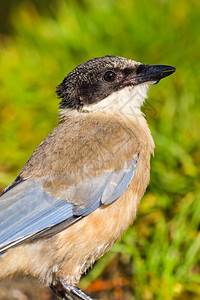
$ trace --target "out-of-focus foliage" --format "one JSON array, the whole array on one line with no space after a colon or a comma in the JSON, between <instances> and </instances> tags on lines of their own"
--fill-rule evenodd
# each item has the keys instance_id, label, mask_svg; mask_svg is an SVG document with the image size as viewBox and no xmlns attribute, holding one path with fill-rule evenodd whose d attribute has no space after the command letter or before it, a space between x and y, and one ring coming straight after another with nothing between
<instances>
[{"instance_id":1,"label":"out-of-focus foliage","mask_svg":"<svg viewBox=\"0 0 200 300\"><path fill-rule=\"evenodd\" d=\"M117 252L121 252L121 263L131 279L132 299L200 299L200 234L198 230L200 215L200 133L200 2L196 0L152 0L136 1L126 0L93 0L72 1L56 0L49 8L49 13L42 17L29 1L12 15L12 23L16 34L11 38L5 36L0 46L0 152L0 184L2 188L11 183L33 151L57 123L58 100L55 94L55 88L69 71L79 64L91 58L108 54L119 55L149 64L167 64L177 67L177 72L151 88L148 101L144 108L156 145L155 156L152 160L151 177L150 185L142 201L136 222L128 231L121 241L112 248L111 252L98 262L93 270L83 280L81 285L85 287L102 272L104 268Z\"/></svg>"}]
</instances>

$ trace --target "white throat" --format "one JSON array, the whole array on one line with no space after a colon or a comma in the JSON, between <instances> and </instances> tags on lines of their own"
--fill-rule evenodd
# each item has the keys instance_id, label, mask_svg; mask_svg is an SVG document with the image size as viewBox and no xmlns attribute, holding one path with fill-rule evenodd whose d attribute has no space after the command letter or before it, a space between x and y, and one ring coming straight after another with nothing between
<instances>
[{"instance_id":1,"label":"white throat","mask_svg":"<svg viewBox=\"0 0 200 300\"><path fill-rule=\"evenodd\" d=\"M133 87L129 86L119 91L113 93L101 101L97 103L88 105L83 107L83 112L98 112L103 111L114 114L115 113L119 114L126 119L130 119L140 125L145 131L148 135L152 150L152 154L155 145L145 118L143 113L141 111L141 107L143 103L147 97L147 93L150 83L150 82L142 84Z\"/></svg>"},{"instance_id":2,"label":"white throat","mask_svg":"<svg viewBox=\"0 0 200 300\"><path fill-rule=\"evenodd\" d=\"M134 87L130 86L128 86L124 88L123 89L113 93L99 102L85 106L84 107L83 111L92 112L103 111L115 113L119 113L119 114L124 115L124 117L129 118L142 116L141 107L144 101L147 97L147 93L149 85L148 83L144 83L146 84L141 84Z\"/></svg>"}]
</instances>

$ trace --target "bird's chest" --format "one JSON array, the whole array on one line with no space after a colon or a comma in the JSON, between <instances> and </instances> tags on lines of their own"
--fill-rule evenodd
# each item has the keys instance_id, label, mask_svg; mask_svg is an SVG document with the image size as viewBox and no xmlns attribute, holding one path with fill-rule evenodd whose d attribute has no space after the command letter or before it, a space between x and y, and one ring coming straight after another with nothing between
<instances>
[{"instance_id":1,"label":"bird's chest","mask_svg":"<svg viewBox=\"0 0 200 300\"><path fill-rule=\"evenodd\" d=\"M59 275L70 284L75 284L79 281L82 274L100 257L110 249L114 242L116 242L127 229L133 221L135 219L140 200L146 189L149 180L150 158L150 154L145 156L141 152L141 156L138 162L138 167L132 181L126 191L114 202L108 205L103 205L87 216L80 221L70 227L70 231L67 229L58 234L59 251L61 255L66 254L63 260L64 262L62 267L60 268Z\"/></svg>"}]
</instances>

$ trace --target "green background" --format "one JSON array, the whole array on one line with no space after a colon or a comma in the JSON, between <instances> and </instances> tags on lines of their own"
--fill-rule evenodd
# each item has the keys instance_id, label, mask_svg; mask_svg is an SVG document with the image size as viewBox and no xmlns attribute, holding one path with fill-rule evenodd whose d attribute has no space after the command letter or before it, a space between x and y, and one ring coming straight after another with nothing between
<instances>
[{"instance_id":1,"label":"green background","mask_svg":"<svg viewBox=\"0 0 200 300\"><path fill-rule=\"evenodd\" d=\"M134 224L106 256L99 260L91 272L81 281L81 287L86 288L97 278L110 281L119 277L125 280L118 292L119 284L112 284L105 294L104 299L126 299L123 293L129 292L128 299L200 299L200 234L199 230L200 210L200 173L199 169L200 159L200 85L200 1L190 0L117 0L95 0L69 1L58 0L41 2L21 1L19 5L10 10L9 25L2 30L0 41L0 186L1 190L13 181L35 148L58 123L58 101L54 89L75 66L91 58L106 55L118 55L149 64L167 64L177 67L176 73L150 88L149 99L143 108L156 145L155 154L151 162L151 181L146 193L142 200L137 219Z\"/></svg>"}]
</instances>

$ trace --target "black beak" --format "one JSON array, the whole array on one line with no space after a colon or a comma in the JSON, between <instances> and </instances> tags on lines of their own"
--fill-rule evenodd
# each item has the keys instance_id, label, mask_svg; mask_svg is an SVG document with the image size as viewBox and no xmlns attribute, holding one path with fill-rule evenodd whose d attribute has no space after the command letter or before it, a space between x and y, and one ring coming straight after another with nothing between
<instances>
[{"instance_id":1,"label":"black beak","mask_svg":"<svg viewBox=\"0 0 200 300\"><path fill-rule=\"evenodd\" d=\"M149 81L152 81L156 83L160 81L161 79L170 75L175 72L176 68L166 65L148 65L142 64L140 65L139 65L136 71L136 75L135 78L136 84L138 84Z\"/></svg>"}]
</instances>

